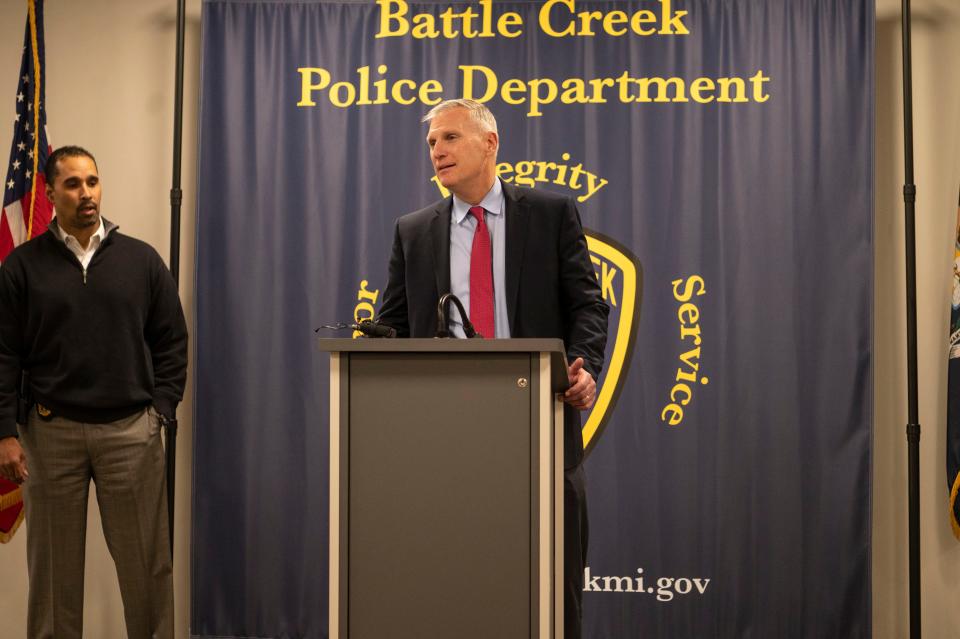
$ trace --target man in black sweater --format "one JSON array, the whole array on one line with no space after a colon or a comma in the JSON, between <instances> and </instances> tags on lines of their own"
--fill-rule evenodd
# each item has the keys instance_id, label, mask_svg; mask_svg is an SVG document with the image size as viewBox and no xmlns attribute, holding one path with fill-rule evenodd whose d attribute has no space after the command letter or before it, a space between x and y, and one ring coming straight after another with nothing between
<instances>
[{"instance_id":1,"label":"man in black sweater","mask_svg":"<svg viewBox=\"0 0 960 639\"><path fill-rule=\"evenodd\" d=\"M28 635L32 637L82 637L82 627L86 509L90 479L95 482L105 538L117 568L128 637L173 637L172 571L166 519L165 467L159 426L173 418L186 382L187 333L176 285L158 254L149 245L118 233L117 226L100 217L101 186L94 157L80 147L64 147L52 153L46 166L47 195L53 202L57 216L46 232L16 248L0 266L0 475L24 485L27 520L27 553L29 578ZM20 374L27 374L29 410L18 431L16 420Z\"/></svg>"}]
</instances>

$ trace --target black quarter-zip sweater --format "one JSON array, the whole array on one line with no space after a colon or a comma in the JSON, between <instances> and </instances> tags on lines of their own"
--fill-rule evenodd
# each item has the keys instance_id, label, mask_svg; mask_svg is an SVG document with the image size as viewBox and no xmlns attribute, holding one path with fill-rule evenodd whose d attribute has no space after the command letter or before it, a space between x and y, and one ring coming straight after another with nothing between
<instances>
[{"instance_id":1,"label":"black quarter-zip sweater","mask_svg":"<svg viewBox=\"0 0 960 639\"><path fill-rule=\"evenodd\" d=\"M16 435L16 395L21 369L28 371L33 399L58 414L80 422L103 423L119 419L153 404L160 413L172 417L183 393L186 378L187 330L175 283L159 255L148 244L116 232L117 226L104 219L106 235L86 269L51 229L14 250L0 267L0 438Z\"/></svg>"}]
</instances>

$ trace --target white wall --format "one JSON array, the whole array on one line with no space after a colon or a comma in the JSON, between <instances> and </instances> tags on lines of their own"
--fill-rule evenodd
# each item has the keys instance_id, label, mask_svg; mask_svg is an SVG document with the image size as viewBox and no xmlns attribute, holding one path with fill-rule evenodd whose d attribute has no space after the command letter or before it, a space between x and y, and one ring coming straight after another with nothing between
<instances>
[{"instance_id":1,"label":"white wall","mask_svg":"<svg viewBox=\"0 0 960 639\"><path fill-rule=\"evenodd\" d=\"M172 158L173 87L176 1L172 0L47 0L46 13L48 121L52 144L81 144L97 155L104 186L103 213L130 234L152 243L167 258L169 249L169 192ZM956 0L914 0L914 85L916 180L919 191L917 217L921 450L923 621L926 638L960 637L960 543L953 538L947 518L945 456L946 348L954 230L960 171L960 8ZM873 493L873 543L874 637L907 637L906 420L904 285L899 13L898 0L878 0L875 318L875 443ZM199 62L199 0L188 0L181 275L181 296L192 326L196 124ZM122 637L122 611L113 567L101 535L95 502L91 502L86 599L87 637ZM188 637L191 430L190 378L187 397L180 410L181 427L178 448L175 574L178 637ZM26 3L6 0L0 4L0 123L0 157L7 157ZM0 617L5 637L25 637L26 592L25 535L20 532L11 544L0 546Z\"/></svg>"}]
</instances>

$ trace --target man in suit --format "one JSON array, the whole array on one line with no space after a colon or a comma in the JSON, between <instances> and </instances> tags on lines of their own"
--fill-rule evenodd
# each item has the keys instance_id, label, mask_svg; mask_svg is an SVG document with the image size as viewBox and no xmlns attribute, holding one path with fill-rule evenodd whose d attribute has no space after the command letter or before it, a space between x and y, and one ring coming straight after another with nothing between
<instances>
[{"instance_id":1,"label":"man in suit","mask_svg":"<svg viewBox=\"0 0 960 639\"><path fill-rule=\"evenodd\" d=\"M505 184L495 175L499 140L496 121L486 106L471 100L449 100L436 105L422 120L430 124L427 139L437 179L453 196L397 220L387 286L378 320L396 329L400 337L434 337L436 330L436 308L440 296L450 291L463 301L473 324L484 337L562 338L570 361L568 369L570 388L565 392L564 573L565 638L580 639L582 587L587 545L587 524L579 411L593 406L606 343L608 310L595 277L575 203L567 197ZM463 337L462 321L454 310L450 330Z\"/></svg>"}]
</instances>

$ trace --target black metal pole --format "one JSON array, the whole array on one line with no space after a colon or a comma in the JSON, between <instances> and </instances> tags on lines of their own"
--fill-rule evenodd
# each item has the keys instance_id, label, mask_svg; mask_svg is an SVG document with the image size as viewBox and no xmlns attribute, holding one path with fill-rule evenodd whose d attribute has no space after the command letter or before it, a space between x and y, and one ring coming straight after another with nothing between
<instances>
[{"instance_id":1,"label":"black metal pole","mask_svg":"<svg viewBox=\"0 0 960 639\"><path fill-rule=\"evenodd\" d=\"M918 400L916 278L915 214L916 187L914 183L913 141L911 37L910 0L902 0L903 93L904 105L904 161L905 175L904 194L905 210L907 346L908 422L906 428L908 447L908 495L910 638L917 639L921 638L920 575L920 510L919 487L919 447L921 428L918 415Z\"/></svg>"},{"instance_id":2,"label":"black metal pole","mask_svg":"<svg viewBox=\"0 0 960 639\"><path fill-rule=\"evenodd\" d=\"M182 128L183 112L183 85L185 22L185 0L178 0L177 7L176 73L175 86L173 160L172 185L170 193L171 216L170 266L173 277L179 288L180 230L181 204L182 200L181 179ZM166 433L166 450L168 525L171 557L173 553L174 538L175 486L177 419L167 422Z\"/></svg>"}]
</instances>

